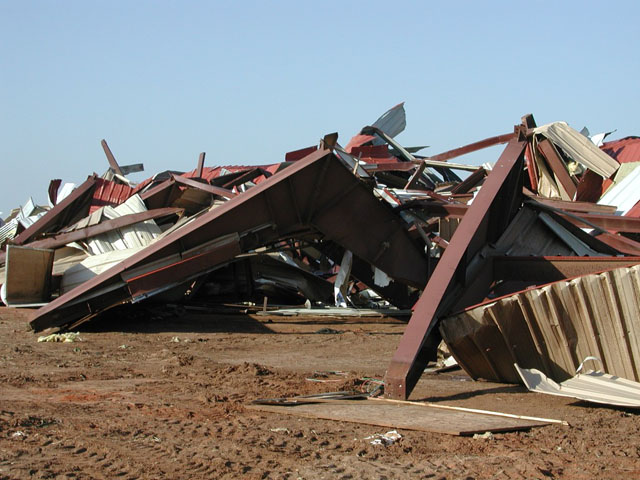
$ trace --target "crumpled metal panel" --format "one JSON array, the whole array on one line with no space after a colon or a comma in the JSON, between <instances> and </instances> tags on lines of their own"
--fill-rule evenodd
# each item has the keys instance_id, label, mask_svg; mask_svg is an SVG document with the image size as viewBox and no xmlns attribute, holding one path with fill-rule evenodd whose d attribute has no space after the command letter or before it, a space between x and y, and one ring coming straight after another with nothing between
<instances>
[{"instance_id":1,"label":"crumpled metal panel","mask_svg":"<svg viewBox=\"0 0 640 480\"><path fill-rule=\"evenodd\" d=\"M640 305L637 300L640 295L640 264L556 282L537 288L522 291L489 303L481 304L444 319L440 325L440 332L460 364L472 377L519 384L520 379L512 364L516 363L523 368L535 368L559 383L571 377L585 357L594 356L602 360L604 371L634 381L640 380Z\"/></svg>"},{"instance_id":2,"label":"crumpled metal panel","mask_svg":"<svg viewBox=\"0 0 640 480\"><path fill-rule=\"evenodd\" d=\"M604 143L600 148L602 150L620 163L640 162L640 137L630 136L632 137L627 137L617 140Z\"/></svg>"}]
</instances>

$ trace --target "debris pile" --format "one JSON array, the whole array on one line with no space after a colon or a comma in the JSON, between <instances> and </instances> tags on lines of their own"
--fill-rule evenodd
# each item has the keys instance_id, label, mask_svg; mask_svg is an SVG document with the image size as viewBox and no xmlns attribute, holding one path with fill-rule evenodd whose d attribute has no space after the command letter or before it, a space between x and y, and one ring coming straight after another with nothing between
<instances>
[{"instance_id":1,"label":"debris pile","mask_svg":"<svg viewBox=\"0 0 640 480\"><path fill-rule=\"evenodd\" d=\"M51 180L48 209L31 202L13 211L0 227L2 300L6 305L36 307L30 324L34 331L72 329L112 308L129 303L169 303L195 309L250 307L257 311L286 305L300 311L321 308L414 310L386 374L386 395L406 399L443 338L458 363L473 377L520 383L518 368L535 369L557 382L571 378L582 359L593 354L603 361L604 372L640 381L640 332L637 309L640 286L636 265L640 263L640 137L602 143L605 134L591 137L561 122L537 126L532 115L525 115L512 131L433 156L419 154L426 146L405 147L394 139L406 126L404 106L400 103L341 147L337 134L326 135L318 145L287 153L283 162L258 166L205 166L204 152L193 171L163 171L136 185L125 177L143 165L119 166L106 142L102 142L110 167L102 177L94 174L78 186ZM507 144L495 165L472 166L449 161L468 153L498 144Z\"/></svg>"}]
</instances>

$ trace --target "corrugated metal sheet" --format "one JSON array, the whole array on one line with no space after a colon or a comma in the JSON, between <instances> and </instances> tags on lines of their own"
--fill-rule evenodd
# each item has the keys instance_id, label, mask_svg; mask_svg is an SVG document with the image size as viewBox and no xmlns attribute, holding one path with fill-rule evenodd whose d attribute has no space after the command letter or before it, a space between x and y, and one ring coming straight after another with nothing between
<instances>
[{"instance_id":1,"label":"corrugated metal sheet","mask_svg":"<svg viewBox=\"0 0 640 480\"><path fill-rule=\"evenodd\" d=\"M133 193L133 189L126 185L102 179L103 178L96 178L96 186L93 195L89 212L91 213L104 206L108 206L119 205L129 198Z\"/></svg>"},{"instance_id":2,"label":"corrugated metal sheet","mask_svg":"<svg viewBox=\"0 0 640 480\"><path fill-rule=\"evenodd\" d=\"M3 225L0 229L0 245L2 245L7 239L11 239L15 237L17 231L18 223L17 219L14 218Z\"/></svg>"},{"instance_id":3,"label":"corrugated metal sheet","mask_svg":"<svg viewBox=\"0 0 640 480\"><path fill-rule=\"evenodd\" d=\"M160 229L153 220L147 220L130 226L115 230L93 237L86 242L90 253L95 255L116 250L124 250L133 248L146 246L162 233ZM147 211L145 204L138 195L134 195L124 203L116 207L104 207L101 214L107 219L113 219L125 215Z\"/></svg>"},{"instance_id":4,"label":"corrugated metal sheet","mask_svg":"<svg viewBox=\"0 0 640 480\"><path fill-rule=\"evenodd\" d=\"M375 127L383 131L389 136L393 138L404 130L406 126L406 114L404 108L404 101L390 109L379 117L371 126ZM358 134L349 141L345 148L348 153L352 153L352 149L366 144L370 142L373 145L384 145L385 141L376 136Z\"/></svg>"},{"instance_id":5,"label":"corrugated metal sheet","mask_svg":"<svg viewBox=\"0 0 640 480\"><path fill-rule=\"evenodd\" d=\"M640 380L640 305L637 300L640 295L640 265L551 283L542 287L522 291L489 303L481 304L443 320L440 325L440 331L460 365L473 377L505 382L520 383L520 378L512 365L517 364L524 368L534 368L558 382L571 378L583 359L594 355L602 360L603 370L617 376L636 381Z\"/></svg>"},{"instance_id":6,"label":"corrugated metal sheet","mask_svg":"<svg viewBox=\"0 0 640 480\"><path fill-rule=\"evenodd\" d=\"M613 376L602 372L591 372L577 375L559 384L548 378L541 372L535 369L523 369L515 366L527 389L535 392L579 399L601 404L640 408L640 383Z\"/></svg>"},{"instance_id":7,"label":"corrugated metal sheet","mask_svg":"<svg viewBox=\"0 0 640 480\"><path fill-rule=\"evenodd\" d=\"M600 148L606 153L621 163L640 162L640 137L631 136L618 140L604 143Z\"/></svg>"}]
</instances>

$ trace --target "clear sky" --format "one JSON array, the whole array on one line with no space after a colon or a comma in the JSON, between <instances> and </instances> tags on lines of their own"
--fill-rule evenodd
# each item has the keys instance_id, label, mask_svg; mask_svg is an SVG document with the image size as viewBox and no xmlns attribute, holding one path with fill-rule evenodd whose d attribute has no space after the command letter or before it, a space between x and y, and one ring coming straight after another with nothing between
<instances>
[{"instance_id":1,"label":"clear sky","mask_svg":"<svg viewBox=\"0 0 640 480\"><path fill-rule=\"evenodd\" d=\"M326 133L339 131L341 144L391 106L406 101L407 129L397 139L404 145L431 145L425 154L433 154L511 130L523 114L533 113L539 125L562 119L579 130L586 124L593 133L618 128L614 136L640 135L639 92L640 2L563 1L497 2L267 1L42 1L0 0L0 210L5 214L31 197L45 204L48 181L53 178L80 183L92 172L103 173L108 165L99 141L106 138L120 164L144 163L146 171L133 177L138 181L164 169L187 170L195 167L199 152L207 151L207 165L272 163L282 160L285 152L314 144ZM472 160L463 157L457 161L494 161L501 151L493 149Z\"/></svg>"}]
</instances>

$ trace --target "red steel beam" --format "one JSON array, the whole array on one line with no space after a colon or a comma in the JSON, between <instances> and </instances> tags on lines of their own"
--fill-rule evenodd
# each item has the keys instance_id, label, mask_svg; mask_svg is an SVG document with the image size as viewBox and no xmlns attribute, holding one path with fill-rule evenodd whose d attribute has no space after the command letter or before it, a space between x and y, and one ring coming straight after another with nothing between
<instances>
[{"instance_id":1,"label":"red steel beam","mask_svg":"<svg viewBox=\"0 0 640 480\"><path fill-rule=\"evenodd\" d=\"M586 213L579 213L579 216L573 215L569 216L560 211L556 212L564 217L573 224L583 228L590 228L594 225L603 230L607 230L611 232L640 233L640 218L635 218L623 216Z\"/></svg>"},{"instance_id":2,"label":"red steel beam","mask_svg":"<svg viewBox=\"0 0 640 480\"><path fill-rule=\"evenodd\" d=\"M11 243L15 245L22 245L30 241L34 238L44 233L48 233L66 225L60 220L67 215L71 215L75 216L81 212L82 203L90 199L96 184L97 176L93 175L75 189L66 197L33 224L13 239ZM89 207L88 201L86 207L86 212L83 216L88 213Z\"/></svg>"},{"instance_id":3,"label":"red steel beam","mask_svg":"<svg viewBox=\"0 0 640 480\"><path fill-rule=\"evenodd\" d=\"M525 188L524 194L537 202L557 209L575 212L610 214L615 213L617 207L609 205L600 205L595 203L578 201L566 201L546 198L538 196L526 191Z\"/></svg>"},{"instance_id":4,"label":"red steel beam","mask_svg":"<svg viewBox=\"0 0 640 480\"><path fill-rule=\"evenodd\" d=\"M101 139L101 144L109 163L110 167L119 175L124 176L124 175L121 169L109 147L105 139Z\"/></svg>"},{"instance_id":5,"label":"red steel beam","mask_svg":"<svg viewBox=\"0 0 640 480\"><path fill-rule=\"evenodd\" d=\"M452 158L458 157L466 154L492 146L506 143L512 140L517 135L514 133L509 133L492 137L476 142L429 157L430 160L442 161L446 161Z\"/></svg>"},{"instance_id":6,"label":"red steel beam","mask_svg":"<svg viewBox=\"0 0 640 480\"><path fill-rule=\"evenodd\" d=\"M125 215L114 219L107 220L96 225L91 226L65 233L61 233L44 239L31 242L25 245L31 248L45 248L50 249L59 247L75 241L82 241L95 236L117 229L122 228L138 223L175 214L180 214L185 210L178 208L169 208L171 207L149 210L144 212ZM3 258L0 254L0 262Z\"/></svg>"},{"instance_id":7,"label":"red steel beam","mask_svg":"<svg viewBox=\"0 0 640 480\"><path fill-rule=\"evenodd\" d=\"M518 257L498 256L492 258L495 278L503 280L528 281L549 283L555 281L604 271L617 268L640 264L640 256L620 257L577 257L555 256L531 257Z\"/></svg>"},{"instance_id":8,"label":"red steel beam","mask_svg":"<svg viewBox=\"0 0 640 480\"><path fill-rule=\"evenodd\" d=\"M417 208L431 215L441 217L462 218L471 206L465 205L465 204L417 200L408 202L396 208L399 211L406 209Z\"/></svg>"},{"instance_id":9,"label":"red steel beam","mask_svg":"<svg viewBox=\"0 0 640 480\"><path fill-rule=\"evenodd\" d=\"M206 153L207 152L201 152L199 156L196 173L196 175L194 175L198 178L202 178L203 172Z\"/></svg>"},{"instance_id":10,"label":"red steel beam","mask_svg":"<svg viewBox=\"0 0 640 480\"><path fill-rule=\"evenodd\" d=\"M487 172L482 166L476 170L464 180L456 185L451 189L451 194L460 194L469 192L473 188L479 184L486 176Z\"/></svg>"},{"instance_id":11,"label":"red steel beam","mask_svg":"<svg viewBox=\"0 0 640 480\"><path fill-rule=\"evenodd\" d=\"M576 195L577 187L568 171L565 163L560 157L552 143L547 138L536 143L539 151L547 161L552 171L570 198L570 199L574 199Z\"/></svg>"},{"instance_id":12,"label":"red steel beam","mask_svg":"<svg viewBox=\"0 0 640 480\"><path fill-rule=\"evenodd\" d=\"M178 183L186 186L204 191L210 193L214 195L223 197L229 199L230 199L238 195L225 188L218 187L205 183L178 175L172 175L173 179Z\"/></svg>"},{"instance_id":13,"label":"red steel beam","mask_svg":"<svg viewBox=\"0 0 640 480\"><path fill-rule=\"evenodd\" d=\"M424 291L414 308L414 312L408 324L387 370L385 380L385 395L392 398L407 398L417 383L428 361L429 352L425 349L436 345L428 345L428 337L437 323L438 317L451 307L459 295L459 288L469 283L467 266L473 256L486 244L497 239L507 227L521 204L522 186L523 154L527 141L512 138L464 217L438 263Z\"/></svg>"}]
</instances>

